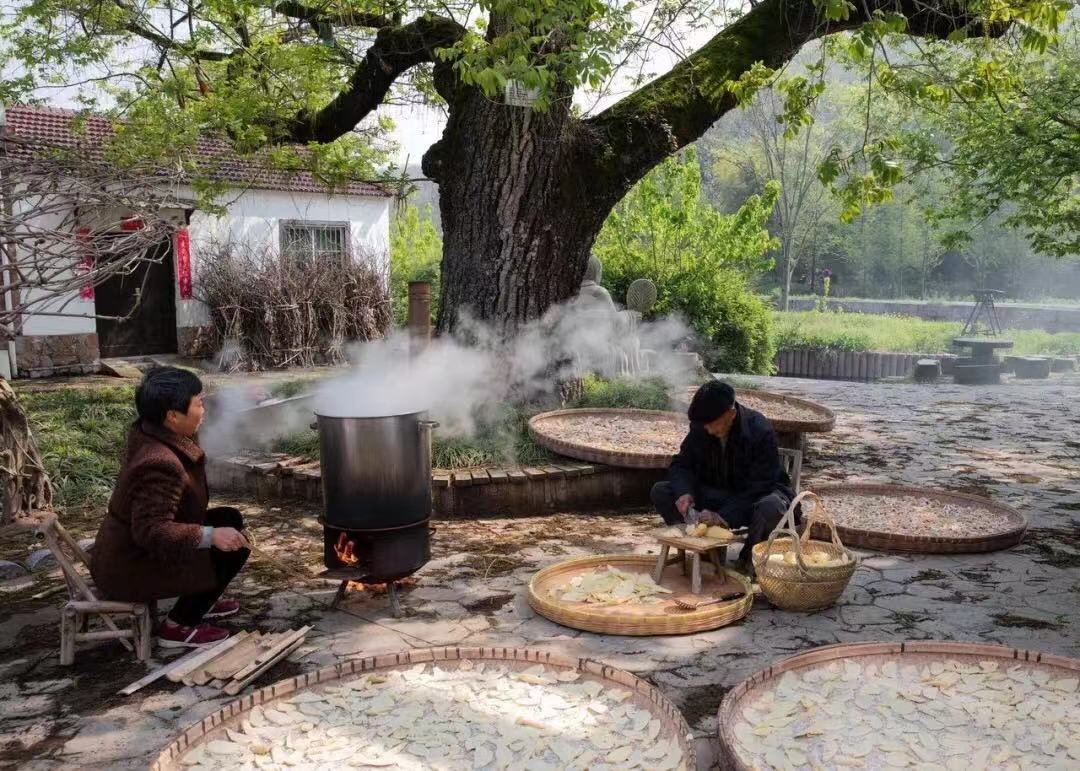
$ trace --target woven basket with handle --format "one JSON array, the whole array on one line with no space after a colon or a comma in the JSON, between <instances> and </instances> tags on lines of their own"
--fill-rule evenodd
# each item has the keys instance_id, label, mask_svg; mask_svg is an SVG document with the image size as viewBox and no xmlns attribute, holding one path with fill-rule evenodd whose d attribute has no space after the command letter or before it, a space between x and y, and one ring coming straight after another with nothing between
<instances>
[{"instance_id":1,"label":"woven basket with handle","mask_svg":"<svg viewBox=\"0 0 1080 771\"><path fill-rule=\"evenodd\" d=\"M775 606L785 610L800 611L820 610L830 606L840 597L858 566L858 557L844 546L839 539L833 519L826 511L820 497L809 490L795 497L784 516L767 541L753 546L752 557L757 579L766 598ZM803 534L800 536L795 527L795 511L800 502L813 501L813 509L805 518ZM807 559L814 553L825 554L830 560L846 556L848 561L841 565L826 567L808 564ZM810 539L814 525L823 525L829 530L831 541ZM795 557L794 563L769 559L770 555L782 555L793 550Z\"/></svg>"}]
</instances>

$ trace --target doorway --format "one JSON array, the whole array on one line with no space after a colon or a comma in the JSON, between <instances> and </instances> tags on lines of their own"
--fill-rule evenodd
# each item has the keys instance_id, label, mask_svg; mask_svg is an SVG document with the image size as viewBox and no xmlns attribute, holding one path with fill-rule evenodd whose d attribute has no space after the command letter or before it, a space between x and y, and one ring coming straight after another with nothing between
<instances>
[{"instance_id":1,"label":"doorway","mask_svg":"<svg viewBox=\"0 0 1080 771\"><path fill-rule=\"evenodd\" d=\"M95 288L95 307L97 316L107 316L122 320L98 318L96 324L101 358L108 358L177 353L176 310L172 239L167 238L151 248L147 260L139 262L130 273L111 276Z\"/></svg>"}]
</instances>

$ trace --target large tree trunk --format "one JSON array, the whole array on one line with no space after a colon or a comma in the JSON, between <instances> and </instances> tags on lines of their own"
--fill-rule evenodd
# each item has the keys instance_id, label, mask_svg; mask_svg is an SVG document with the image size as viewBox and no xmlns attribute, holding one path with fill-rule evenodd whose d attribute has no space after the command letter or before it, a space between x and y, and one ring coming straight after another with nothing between
<instances>
[{"instance_id":1,"label":"large tree trunk","mask_svg":"<svg viewBox=\"0 0 1080 771\"><path fill-rule=\"evenodd\" d=\"M39 452L34 441L26 414L19 404L15 393L7 381L0 377L0 526L8 524L31 511L49 509L52 502L52 488Z\"/></svg>"},{"instance_id":2,"label":"large tree trunk","mask_svg":"<svg viewBox=\"0 0 1080 771\"><path fill-rule=\"evenodd\" d=\"M439 183L441 220L444 232L439 332L453 331L467 315L482 320L505 332L542 315L549 307L573 296L581 282L590 249L608 211L592 203L582 173L581 143L574 139L578 128L565 106L557 105L545 114L492 102L474 89L464 89L453 105L443 137L424 157L424 172Z\"/></svg>"},{"instance_id":3,"label":"large tree trunk","mask_svg":"<svg viewBox=\"0 0 1080 771\"><path fill-rule=\"evenodd\" d=\"M475 87L459 81L453 63L440 54L467 34L464 26L428 13L404 25L383 18L360 22L380 29L341 92L324 107L299 114L287 131L292 140L328 142L349 132L381 103L397 78L419 63L433 63L435 88L448 104L448 121L442 138L424 155L423 172L439 184L444 248L439 331L453 331L465 312L506 331L543 314L552 304L571 297L583 276L588 252L606 216L632 186L662 160L698 138L720 117L738 105L734 92L729 86L758 63L779 69L810 39L859 26L881 12L898 10L908 16L908 33L943 37L960 28L975 29L974 18L947 3L950 14L937 13L912 0L866 0L841 22L824 23L817 3L807 0L763 0L666 73L592 118L581 120L570 115L574 95L569 85L551 96L551 108L542 114L489 99ZM290 3L279 12L312 23L341 24L339 15ZM491 13L489 37L513 24L502 12ZM561 42L551 36L541 45L545 53L556 52Z\"/></svg>"}]
</instances>

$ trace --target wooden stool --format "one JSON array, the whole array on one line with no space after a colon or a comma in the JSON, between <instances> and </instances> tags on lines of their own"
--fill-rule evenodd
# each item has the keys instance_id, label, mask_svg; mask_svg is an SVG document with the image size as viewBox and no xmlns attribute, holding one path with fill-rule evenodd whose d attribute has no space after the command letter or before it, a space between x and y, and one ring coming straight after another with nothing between
<instances>
[{"instance_id":1,"label":"wooden stool","mask_svg":"<svg viewBox=\"0 0 1080 771\"><path fill-rule=\"evenodd\" d=\"M140 603L101 601L73 601L68 601L62 610L60 629L60 664L65 666L74 664L75 646L77 642L115 639L125 644L129 639L135 642L134 651L138 660L145 661L150 659L152 638L151 627L152 621L148 606ZM97 615L109 620L110 629L99 631L84 631L91 615ZM117 628L111 621L113 616L130 617L130 629Z\"/></svg>"},{"instance_id":2,"label":"wooden stool","mask_svg":"<svg viewBox=\"0 0 1080 771\"><path fill-rule=\"evenodd\" d=\"M43 540L59 564L68 587L70 601L62 608L60 628L60 664L73 665L76 642L115 639L129 651L133 651L139 661L148 661L151 655L153 615L156 610L155 604L110 601L97 599L88 579L77 570L76 561L89 567L89 556L59 523L54 515L49 514L36 529L37 535ZM90 616L98 616L108 629L100 631L87 631ZM131 618L130 628L122 629L112 619L116 616ZM64 549L65 545L71 552L71 558Z\"/></svg>"},{"instance_id":3,"label":"wooden stool","mask_svg":"<svg viewBox=\"0 0 1080 771\"><path fill-rule=\"evenodd\" d=\"M662 546L653 575L653 580L659 584L665 568L672 564L681 563L684 576L688 571L686 553L690 554L689 572L691 580L691 593L700 595L702 586L701 571L701 558L703 554L707 556L719 577L724 575L723 563L726 559L727 547L739 541L732 541L718 544L705 542L704 539L688 537L680 538L660 536L658 540ZM669 558L671 548L677 549L677 556Z\"/></svg>"}]
</instances>

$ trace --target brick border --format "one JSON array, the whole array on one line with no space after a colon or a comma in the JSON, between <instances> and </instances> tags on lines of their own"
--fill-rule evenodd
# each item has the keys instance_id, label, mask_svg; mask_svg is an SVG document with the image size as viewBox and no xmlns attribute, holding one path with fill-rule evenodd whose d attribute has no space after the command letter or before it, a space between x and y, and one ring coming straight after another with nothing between
<instances>
[{"instance_id":1,"label":"brick border","mask_svg":"<svg viewBox=\"0 0 1080 771\"><path fill-rule=\"evenodd\" d=\"M666 469L631 469L568 460L540 466L506 466L456 471L434 470L431 476L434 515L444 518L466 518L488 516L532 516L561 511L614 510L647 506L652 485L666 477ZM286 498L321 504L323 500L319 462L283 455L262 458L234 457L211 460L207 465L208 479L213 490L252 495L259 499Z\"/></svg>"}]
</instances>

